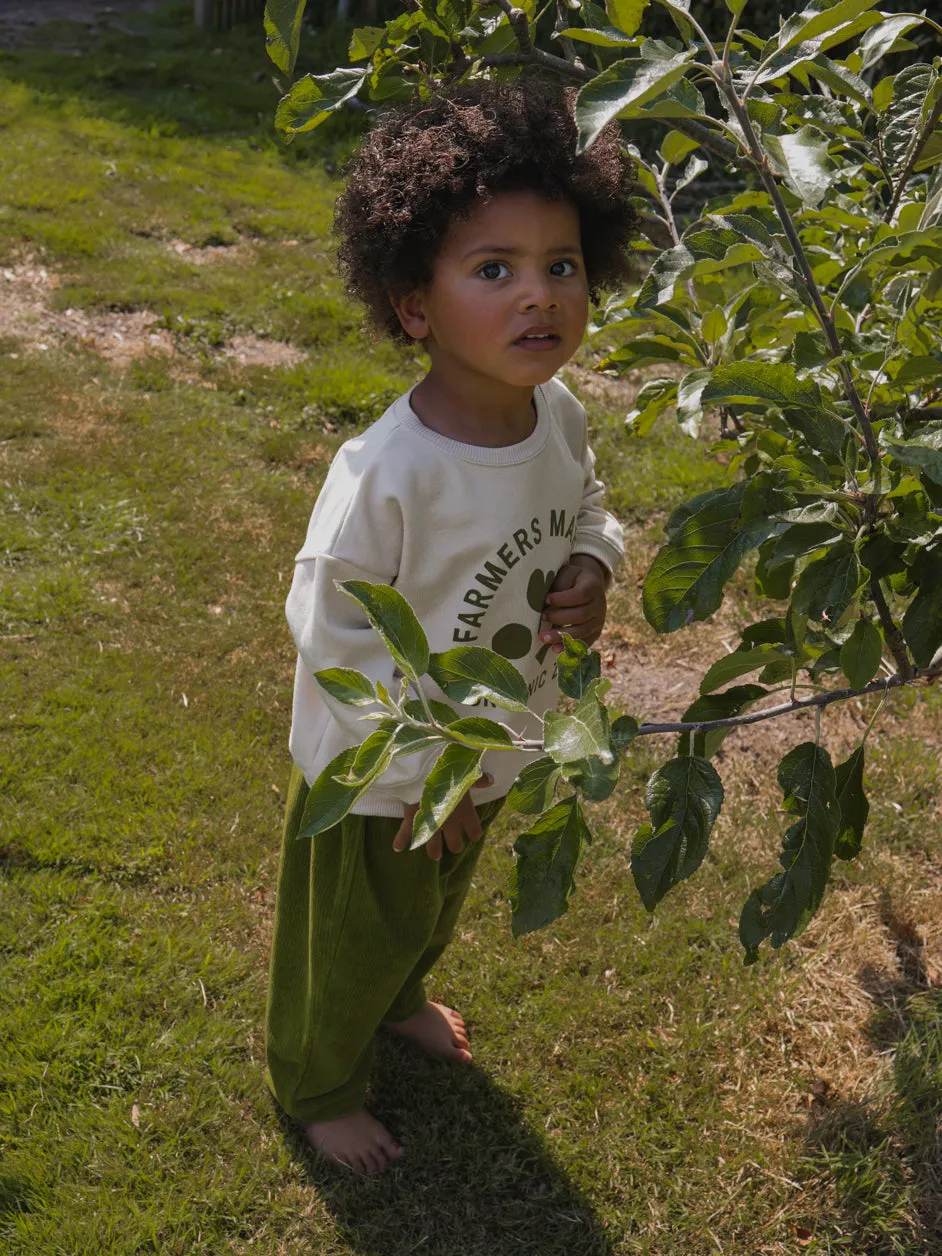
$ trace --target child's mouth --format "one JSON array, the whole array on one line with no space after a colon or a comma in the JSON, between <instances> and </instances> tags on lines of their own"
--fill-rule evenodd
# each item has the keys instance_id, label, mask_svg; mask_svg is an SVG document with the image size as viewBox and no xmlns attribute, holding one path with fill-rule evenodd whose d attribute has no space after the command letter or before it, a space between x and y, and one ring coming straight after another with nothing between
<instances>
[{"instance_id":1,"label":"child's mouth","mask_svg":"<svg viewBox=\"0 0 942 1256\"><path fill-rule=\"evenodd\" d=\"M523 335L514 342L516 346L535 351L553 349L560 343L560 337L552 332L531 332Z\"/></svg>"}]
</instances>

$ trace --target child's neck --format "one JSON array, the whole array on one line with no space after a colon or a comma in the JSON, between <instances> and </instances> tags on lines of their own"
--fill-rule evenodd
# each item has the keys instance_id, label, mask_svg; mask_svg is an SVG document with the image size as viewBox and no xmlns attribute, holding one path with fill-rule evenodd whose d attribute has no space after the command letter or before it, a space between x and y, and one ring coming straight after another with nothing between
<instances>
[{"instance_id":1,"label":"child's neck","mask_svg":"<svg viewBox=\"0 0 942 1256\"><path fill-rule=\"evenodd\" d=\"M508 385L501 381L479 377L472 382L453 380L433 367L411 394L411 403L414 411L424 426L458 442L487 447L503 447L519 443L532 434L536 421L532 387Z\"/></svg>"}]
</instances>

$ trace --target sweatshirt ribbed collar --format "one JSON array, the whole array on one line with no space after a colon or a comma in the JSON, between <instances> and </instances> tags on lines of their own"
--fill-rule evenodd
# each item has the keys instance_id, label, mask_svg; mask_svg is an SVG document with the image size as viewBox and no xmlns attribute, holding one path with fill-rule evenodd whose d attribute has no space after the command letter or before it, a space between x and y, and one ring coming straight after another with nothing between
<instances>
[{"instance_id":1,"label":"sweatshirt ribbed collar","mask_svg":"<svg viewBox=\"0 0 942 1256\"><path fill-rule=\"evenodd\" d=\"M534 390L534 399L537 417L533 432L524 440L512 445L499 447L479 446L453 440L424 426L411 406L412 389L395 403L396 418L402 427L435 446L451 457L470 463L494 466L508 466L522 463L539 454L544 447L549 436L551 420L542 388L538 386Z\"/></svg>"}]
</instances>

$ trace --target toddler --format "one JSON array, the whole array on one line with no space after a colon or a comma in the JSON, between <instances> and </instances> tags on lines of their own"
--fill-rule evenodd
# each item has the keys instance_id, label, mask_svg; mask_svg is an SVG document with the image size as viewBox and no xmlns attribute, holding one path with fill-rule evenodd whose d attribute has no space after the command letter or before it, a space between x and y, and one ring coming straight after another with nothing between
<instances>
[{"instance_id":1,"label":"toddler","mask_svg":"<svg viewBox=\"0 0 942 1256\"><path fill-rule=\"evenodd\" d=\"M487 828L528 755L502 751L485 756L478 784L424 849L408 849L418 801L439 749L398 758L340 824L308 841L297 837L309 787L332 758L370 732L361 710L333 700L311 675L325 667L354 667L395 691L394 663L359 607L334 582L355 579L394 585L413 606L435 652L474 642L510 657L529 683L529 712L499 716L524 737L538 736L537 716L557 703L554 659L562 629L591 644L603 629L609 575L622 556L621 528L604 509L582 407L554 376L581 345L591 296L627 277L627 245L635 229L631 166L610 126L586 154L576 156L576 131L567 98L531 82L467 85L385 114L362 144L337 207L340 263L350 292L365 305L374 330L422 348L430 364L422 380L336 455L315 505L287 603L287 617L298 652L290 744L293 761L277 895L266 1033L269 1086L315 1149L361 1173L378 1174L404 1150L365 1106L375 1036L381 1025L446 1060L470 1062L468 1034L460 1013L426 998L423 980L451 938ZM429 695L445 700L429 679Z\"/></svg>"}]
</instances>

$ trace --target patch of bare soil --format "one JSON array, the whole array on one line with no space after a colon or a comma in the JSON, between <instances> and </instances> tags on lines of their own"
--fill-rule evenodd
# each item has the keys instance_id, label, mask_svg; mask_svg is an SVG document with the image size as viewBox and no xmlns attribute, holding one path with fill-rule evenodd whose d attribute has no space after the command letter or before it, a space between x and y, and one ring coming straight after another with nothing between
<instances>
[{"instance_id":1,"label":"patch of bare soil","mask_svg":"<svg viewBox=\"0 0 942 1256\"><path fill-rule=\"evenodd\" d=\"M304 351L287 342L270 341L251 335L237 335L227 342L223 350L224 356L232 358L241 365L246 366L277 367L294 365L303 360L306 355Z\"/></svg>"},{"instance_id":2,"label":"patch of bare soil","mask_svg":"<svg viewBox=\"0 0 942 1256\"><path fill-rule=\"evenodd\" d=\"M90 348L115 365L122 366L135 359L155 353L173 354L173 342L167 331L153 327L159 317L151 311L116 312L106 311L93 313L71 308L59 312L48 307L49 294L60 286L59 276L34 261L25 261L14 265L0 268L0 335L21 339L25 349L43 351L69 340Z\"/></svg>"},{"instance_id":3,"label":"patch of bare soil","mask_svg":"<svg viewBox=\"0 0 942 1256\"><path fill-rule=\"evenodd\" d=\"M162 354L168 357L179 356L173 337L166 329L158 327L159 316L152 311L100 311L92 313L79 309L53 310L49 304L50 294L61 286L60 277L33 258L24 258L14 264L0 267L0 336L21 340L25 351L45 351L70 341L91 349L113 365L122 368L143 357ZM296 364L305 358L305 353L293 345L249 335L237 335L220 352L243 366L277 367ZM187 259L201 265L217 254L232 255L232 247L215 249L187 249Z\"/></svg>"},{"instance_id":4,"label":"patch of bare soil","mask_svg":"<svg viewBox=\"0 0 942 1256\"><path fill-rule=\"evenodd\" d=\"M169 242L168 248L184 261L193 265L200 266L222 260L231 261L247 260L251 255L251 249L247 241L240 238L236 243L220 245L196 246L179 239L175 239Z\"/></svg>"}]
</instances>

